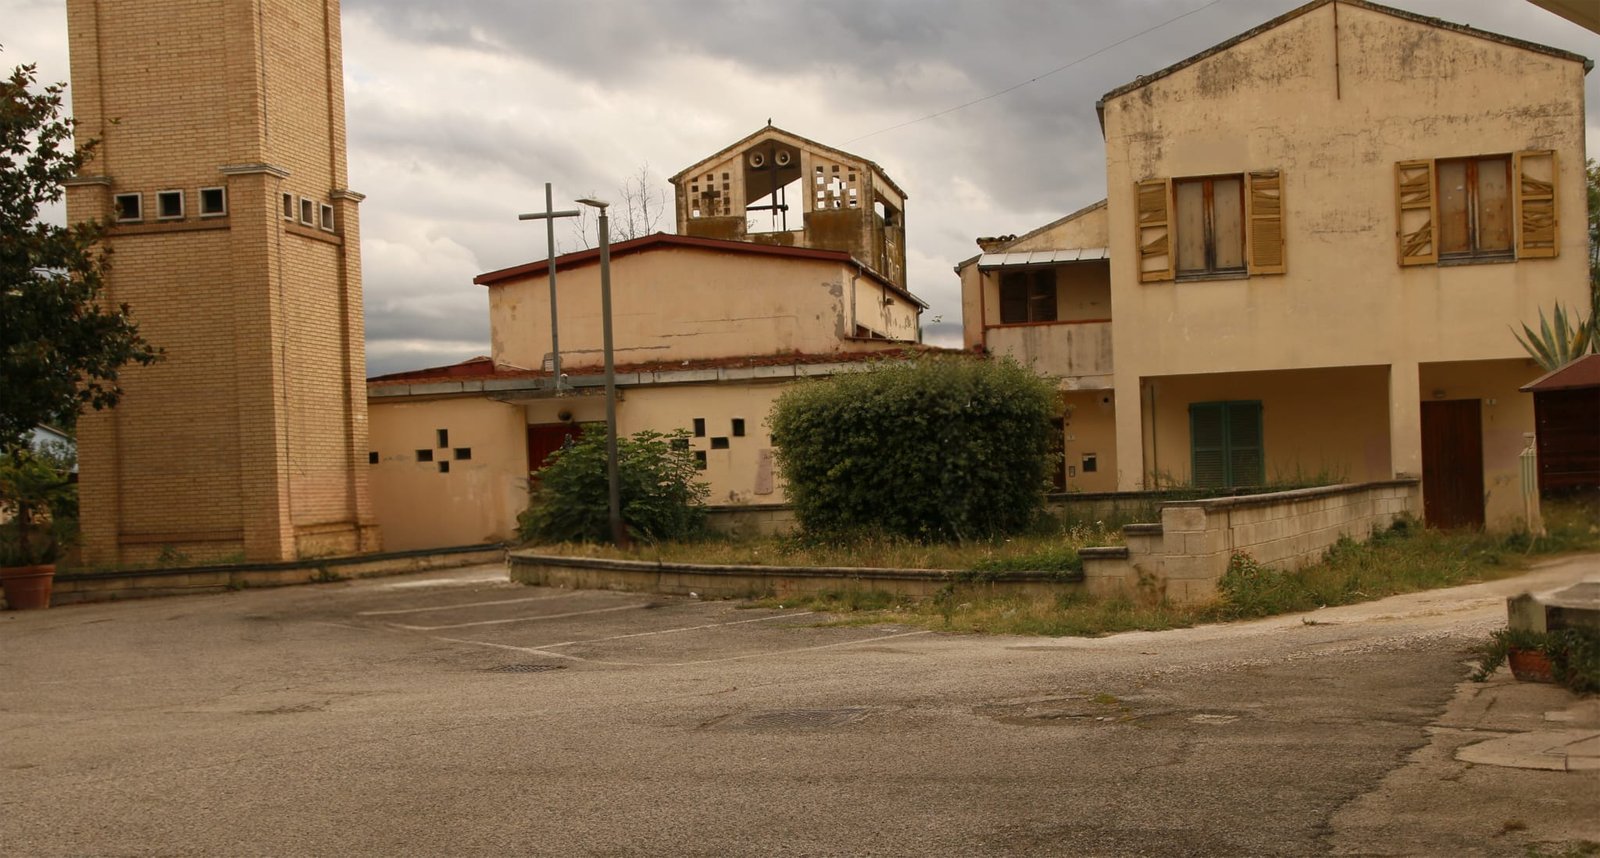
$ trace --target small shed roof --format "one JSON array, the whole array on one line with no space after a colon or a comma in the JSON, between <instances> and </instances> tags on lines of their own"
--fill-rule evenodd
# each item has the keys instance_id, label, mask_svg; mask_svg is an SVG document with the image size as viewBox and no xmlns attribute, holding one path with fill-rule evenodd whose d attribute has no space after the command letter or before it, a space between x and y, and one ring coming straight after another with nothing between
<instances>
[{"instance_id":1,"label":"small shed roof","mask_svg":"<svg viewBox=\"0 0 1600 858\"><path fill-rule=\"evenodd\" d=\"M1533 393L1586 388L1600 388L1600 354L1592 354L1573 361L1521 387L1521 391Z\"/></svg>"}]
</instances>

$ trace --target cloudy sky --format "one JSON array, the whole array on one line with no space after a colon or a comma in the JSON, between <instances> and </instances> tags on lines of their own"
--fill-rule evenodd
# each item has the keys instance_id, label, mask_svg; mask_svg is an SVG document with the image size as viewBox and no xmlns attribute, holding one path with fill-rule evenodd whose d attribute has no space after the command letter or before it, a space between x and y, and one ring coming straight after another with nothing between
<instances>
[{"instance_id":1,"label":"cloudy sky","mask_svg":"<svg viewBox=\"0 0 1600 858\"><path fill-rule=\"evenodd\" d=\"M958 341L959 291L952 265L975 252L973 237L1025 231L1103 197L1103 144L1093 106L1097 96L1294 8L1298 0L735 0L343 0L344 42L351 186L368 195L361 212L370 374L450 362L488 352L487 299L471 279L478 273L545 257L543 227L516 221L515 213L543 208L543 182L553 182L558 202L594 193L614 200L624 179L647 165L661 194L670 194L665 178L767 122L877 161L907 191L908 271L910 287L933 306L924 317L930 342ZM1597 57L1600 38L1522 0L1396 0L1403 8ZM58 0L0 0L0 63L37 62L44 80L68 80L64 5ZM1600 72L1587 78L1589 155L1600 157ZM581 245L563 228L564 251Z\"/></svg>"}]
</instances>

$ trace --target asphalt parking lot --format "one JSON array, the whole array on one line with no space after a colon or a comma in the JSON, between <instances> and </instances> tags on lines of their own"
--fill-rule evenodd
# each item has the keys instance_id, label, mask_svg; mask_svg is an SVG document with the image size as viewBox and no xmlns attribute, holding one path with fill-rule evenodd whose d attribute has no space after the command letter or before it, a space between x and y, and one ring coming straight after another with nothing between
<instances>
[{"instance_id":1,"label":"asphalt parking lot","mask_svg":"<svg viewBox=\"0 0 1600 858\"><path fill-rule=\"evenodd\" d=\"M531 592L529 588L504 583L504 570L491 569L456 579L454 592L437 578L396 584L366 592L344 604L344 620L352 625L412 634L428 640L479 648L505 662L501 669L682 667L777 657L823 649L861 645L928 633L894 628L817 628L820 618L808 611L744 609L740 603L585 590Z\"/></svg>"},{"instance_id":2,"label":"asphalt parking lot","mask_svg":"<svg viewBox=\"0 0 1600 858\"><path fill-rule=\"evenodd\" d=\"M0 616L0 840L7 855L931 855L1523 854L1539 845L1600 837L1600 782L1593 772L1522 772L1457 762L1439 738L1444 711L1461 696L1465 649L1503 619L1503 595L1600 571L1589 565L1550 567L1525 582L1504 582L1245 624L1089 639L954 636L895 626L818 627L819 615L684 598L513 586L497 567L269 590L82 606ZM1451 722L1450 742L1469 745L1486 722L1471 712Z\"/></svg>"}]
</instances>

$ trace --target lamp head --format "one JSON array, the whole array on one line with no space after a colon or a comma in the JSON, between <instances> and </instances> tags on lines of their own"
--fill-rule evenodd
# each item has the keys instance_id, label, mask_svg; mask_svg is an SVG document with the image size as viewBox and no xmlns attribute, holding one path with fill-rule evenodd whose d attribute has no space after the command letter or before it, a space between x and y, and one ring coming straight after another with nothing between
<instances>
[{"instance_id":1,"label":"lamp head","mask_svg":"<svg viewBox=\"0 0 1600 858\"><path fill-rule=\"evenodd\" d=\"M576 199L577 203L588 206L597 208L603 210L609 206L609 203L601 200L590 198Z\"/></svg>"}]
</instances>

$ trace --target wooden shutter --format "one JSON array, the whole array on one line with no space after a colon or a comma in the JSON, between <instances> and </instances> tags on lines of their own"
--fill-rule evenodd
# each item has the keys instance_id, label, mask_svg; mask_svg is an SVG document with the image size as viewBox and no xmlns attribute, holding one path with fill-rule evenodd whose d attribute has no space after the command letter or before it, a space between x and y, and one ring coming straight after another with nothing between
<instances>
[{"instance_id":1,"label":"wooden shutter","mask_svg":"<svg viewBox=\"0 0 1600 858\"><path fill-rule=\"evenodd\" d=\"M1435 232L1438 216L1434 174L1434 162L1430 160L1400 161L1395 166L1397 213L1398 260L1401 266L1436 264L1438 260L1438 250Z\"/></svg>"},{"instance_id":2,"label":"wooden shutter","mask_svg":"<svg viewBox=\"0 0 1600 858\"><path fill-rule=\"evenodd\" d=\"M1023 323L1029 321L1029 283L1025 272L1013 271L1003 273L999 287L1000 297L1000 323L1005 324Z\"/></svg>"},{"instance_id":3,"label":"wooden shutter","mask_svg":"<svg viewBox=\"0 0 1600 858\"><path fill-rule=\"evenodd\" d=\"M1281 173L1275 170L1248 173L1246 185L1246 257L1248 274L1281 274L1286 272L1285 245L1283 218Z\"/></svg>"},{"instance_id":4,"label":"wooden shutter","mask_svg":"<svg viewBox=\"0 0 1600 858\"><path fill-rule=\"evenodd\" d=\"M1171 183L1169 179L1151 179L1136 183L1137 216L1136 234L1139 250L1138 266L1140 283L1174 279L1174 259L1171 236Z\"/></svg>"},{"instance_id":5,"label":"wooden shutter","mask_svg":"<svg viewBox=\"0 0 1600 858\"><path fill-rule=\"evenodd\" d=\"M1265 482L1262 437L1262 408L1259 402L1246 401L1225 403L1227 436L1228 487L1259 486Z\"/></svg>"},{"instance_id":6,"label":"wooden shutter","mask_svg":"<svg viewBox=\"0 0 1600 858\"><path fill-rule=\"evenodd\" d=\"M1558 231L1557 164L1556 153L1552 150L1521 151L1514 155L1513 172L1513 197L1516 222L1516 254L1518 258L1557 257L1559 235Z\"/></svg>"},{"instance_id":7,"label":"wooden shutter","mask_svg":"<svg viewBox=\"0 0 1600 858\"><path fill-rule=\"evenodd\" d=\"M1223 403L1196 403L1189 406L1192 457L1191 482L1195 487L1222 487L1227 485L1226 426Z\"/></svg>"}]
</instances>

